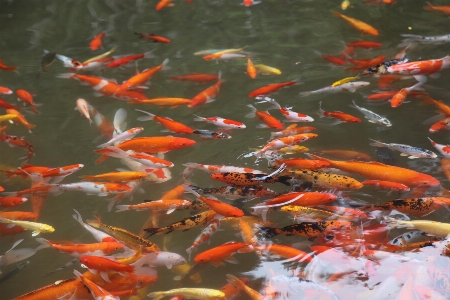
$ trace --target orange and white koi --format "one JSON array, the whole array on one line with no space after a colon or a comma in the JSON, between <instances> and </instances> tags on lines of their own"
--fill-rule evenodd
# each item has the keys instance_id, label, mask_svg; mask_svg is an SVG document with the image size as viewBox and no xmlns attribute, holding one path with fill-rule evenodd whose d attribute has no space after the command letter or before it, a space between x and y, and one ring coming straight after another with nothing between
<instances>
[{"instance_id":1,"label":"orange and white koi","mask_svg":"<svg viewBox=\"0 0 450 300\"><path fill-rule=\"evenodd\" d=\"M12 94L13 92L12 90L6 87L2 86L0 86L0 94Z\"/></svg>"},{"instance_id":2,"label":"orange and white koi","mask_svg":"<svg viewBox=\"0 0 450 300\"><path fill-rule=\"evenodd\" d=\"M123 172L110 172L97 175L84 175L79 177L84 179L85 180L107 180L115 182L126 182L143 179L143 178L147 177L147 174L142 172L126 171Z\"/></svg>"},{"instance_id":3,"label":"orange and white koi","mask_svg":"<svg viewBox=\"0 0 450 300\"><path fill-rule=\"evenodd\" d=\"M90 45L90 49L94 51L99 49L102 45L102 39L105 37L106 33L104 32L102 32L98 34L90 41L89 47Z\"/></svg>"},{"instance_id":4,"label":"orange and white koi","mask_svg":"<svg viewBox=\"0 0 450 300\"><path fill-rule=\"evenodd\" d=\"M431 125L429 132L432 133L443 130L450 130L450 117L447 117Z\"/></svg>"},{"instance_id":5,"label":"orange and white koi","mask_svg":"<svg viewBox=\"0 0 450 300\"><path fill-rule=\"evenodd\" d=\"M66 176L70 175L84 167L84 165L82 164L73 164L75 165L71 165L60 167L50 168L41 172L33 173L34 172L28 173L28 175L32 180L34 182L38 183L46 179L53 179L53 183L58 183L63 180Z\"/></svg>"},{"instance_id":6,"label":"orange and white koi","mask_svg":"<svg viewBox=\"0 0 450 300\"><path fill-rule=\"evenodd\" d=\"M96 109L92 106L90 105L88 106L89 110L89 114L93 120L94 124L98 127L103 136L111 139L113 136L114 129L114 125Z\"/></svg>"},{"instance_id":7,"label":"orange and white koi","mask_svg":"<svg viewBox=\"0 0 450 300\"><path fill-rule=\"evenodd\" d=\"M278 109L281 113L286 119L286 122L313 122L314 120L313 118L307 115L289 110L289 108L282 108L280 104L273 99L272 99L268 97L256 97L256 99L262 99L272 104L274 109Z\"/></svg>"},{"instance_id":8,"label":"orange and white koi","mask_svg":"<svg viewBox=\"0 0 450 300\"><path fill-rule=\"evenodd\" d=\"M80 67L79 65L77 68L71 68L70 71L90 71L107 68L105 66L115 60L114 59L113 57L101 57L103 58L91 59L90 60L83 62ZM112 53L114 49L112 49L112 50L102 55L108 54Z\"/></svg>"},{"instance_id":9,"label":"orange and white koi","mask_svg":"<svg viewBox=\"0 0 450 300\"><path fill-rule=\"evenodd\" d=\"M106 196L114 194L118 194L128 192L132 190L128 185L116 183L104 182L76 182L78 183L60 184L51 184L50 192L54 192L59 193L65 191L80 191L88 194L89 195Z\"/></svg>"},{"instance_id":10,"label":"orange and white koi","mask_svg":"<svg viewBox=\"0 0 450 300\"><path fill-rule=\"evenodd\" d=\"M433 146L446 158L450 158L450 145L447 145L439 144L435 142L428 137L428 138Z\"/></svg>"},{"instance_id":11,"label":"orange and white koi","mask_svg":"<svg viewBox=\"0 0 450 300\"><path fill-rule=\"evenodd\" d=\"M185 166L185 167L190 170L185 170L186 174L183 174L183 177L186 178L188 174L187 172L191 173L190 172L194 169L198 169L209 173L221 173L228 172L245 173L262 174L266 174L262 171L250 168L242 168L233 166L217 165L209 165L194 163L186 163L182 165Z\"/></svg>"},{"instance_id":12,"label":"orange and white koi","mask_svg":"<svg viewBox=\"0 0 450 300\"><path fill-rule=\"evenodd\" d=\"M327 117L335 118L338 119L328 125L335 125L343 123L358 123L362 120L358 118L340 111L332 111L330 112L324 111L321 107L322 100L319 103L319 112L318 114L320 118Z\"/></svg>"},{"instance_id":13,"label":"orange and white koi","mask_svg":"<svg viewBox=\"0 0 450 300\"><path fill-rule=\"evenodd\" d=\"M204 121L215 125L221 128L228 129L242 129L246 128L245 124L244 124L240 122L229 119L225 119L220 117L206 117L206 118L195 115L194 121Z\"/></svg>"},{"instance_id":14,"label":"orange and white koi","mask_svg":"<svg viewBox=\"0 0 450 300\"><path fill-rule=\"evenodd\" d=\"M247 118L253 118L256 116L258 116L260 120L264 122L266 124L261 124L257 125L257 128L274 128L280 130L282 130L284 127L282 123L274 117L270 115L271 114L267 111L258 111L253 105L249 104L247 106L251 108L251 112L244 116Z\"/></svg>"},{"instance_id":15,"label":"orange and white koi","mask_svg":"<svg viewBox=\"0 0 450 300\"><path fill-rule=\"evenodd\" d=\"M119 158L126 158L137 162L149 168L160 168L173 167L173 163L171 162L157 157L143 152L137 152L130 150L124 151L116 147L108 146L101 149L95 151L96 153L100 153L104 156L109 156Z\"/></svg>"},{"instance_id":16,"label":"orange and white koi","mask_svg":"<svg viewBox=\"0 0 450 300\"><path fill-rule=\"evenodd\" d=\"M158 72L162 70L166 70L170 68L168 67L169 59L165 59L162 63L161 65L143 70L143 71L124 82L120 87L121 90L128 90L134 88L142 88L143 85L153 76Z\"/></svg>"},{"instance_id":17,"label":"orange and white koi","mask_svg":"<svg viewBox=\"0 0 450 300\"><path fill-rule=\"evenodd\" d=\"M16 90L16 93L19 101L23 101L25 106L25 102L26 103L30 104L31 108L32 111L36 114L38 114L38 111L36 110L36 106L39 106L43 104L38 104L33 101L33 95L27 91L22 89L18 89L20 90Z\"/></svg>"},{"instance_id":18,"label":"orange and white koi","mask_svg":"<svg viewBox=\"0 0 450 300\"><path fill-rule=\"evenodd\" d=\"M291 81L279 83L270 84L252 91L248 96L251 98L253 98L257 96L264 96L268 94L273 93L277 91L282 88L294 85L298 85L303 83L298 79L296 79Z\"/></svg>"},{"instance_id":19,"label":"orange and white koi","mask_svg":"<svg viewBox=\"0 0 450 300\"><path fill-rule=\"evenodd\" d=\"M190 103L188 105L190 108L202 105L206 103L210 103L210 102L214 101L218 93L222 83L221 78L221 72L219 71L217 83L201 92L192 98Z\"/></svg>"},{"instance_id":20,"label":"orange and white koi","mask_svg":"<svg viewBox=\"0 0 450 300\"><path fill-rule=\"evenodd\" d=\"M289 146L293 146L314 138L318 137L318 135L313 133L304 133L302 134L292 135L285 137L283 137L273 140L264 146L260 151L255 154L255 156L260 157L267 151L270 150L276 150Z\"/></svg>"},{"instance_id":21,"label":"orange and white koi","mask_svg":"<svg viewBox=\"0 0 450 300\"><path fill-rule=\"evenodd\" d=\"M378 32L375 28L368 24L359 20L355 19L339 13L335 11L332 11L334 15L339 17L343 19L349 23L352 27L360 31L364 34L364 33L372 35L377 36L380 34Z\"/></svg>"},{"instance_id":22,"label":"orange and white koi","mask_svg":"<svg viewBox=\"0 0 450 300\"><path fill-rule=\"evenodd\" d=\"M224 216L218 216L216 215L210 222L202 231L196 238L193 243L190 247L186 249L186 251L189 255L189 259L194 250L202 244L209 241L212 235L218 230L220 226L220 222L223 217Z\"/></svg>"},{"instance_id":23,"label":"orange and white koi","mask_svg":"<svg viewBox=\"0 0 450 300\"><path fill-rule=\"evenodd\" d=\"M436 73L439 71L450 67L450 56L447 56L440 59L433 59L429 60L408 62L399 64L391 65L386 69L388 73L395 74L403 74L415 76L418 81L426 81L426 78L421 80L415 75L431 74Z\"/></svg>"},{"instance_id":24,"label":"orange and white koi","mask_svg":"<svg viewBox=\"0 0 450 300\"><path fill-rule=\"evenodd\" d=\"M55 55L56 59L60 60L63 63L64 67L73 68L77 69L81 67L82 67L82 63L78 61L63 55L57 54ZM46 52L46 50L43 51Z\"/></svg>"},{"instance_id":25,"label":"orange and white koi","mask_svg":"<svg viewBox=\"0 0 450 300\"><path fill-rule=\"evenodd\" d=\"M215 173L210 175L211 178L228 184L243 186L250 186L257 185L261 183L270 183L279 182L285 185L290 185L288 177L281 176L277 176L281 171L282 173L285 167L281 166L278 170L275 171L270 174L265 174L243 173L231 172Z\"/></svg>"},{"instance_id":26,"label":"orange and white koi","mask_svg":"<svg viewBox=\"0 0 450 300\"><path fill-rule=\"evenodd\" d=\"M6 109L6 113L9 114L14 114L18 117L15 118L15 121L21 124L27 128L30 133L32 128L36 127L36 125L32 124L29 123L21 113L14 109Z\"/></svg>"},{"instance_id":27,"label":"orange and white koi","mask_svg":"<svg viewBox=\"0 0 450 300\"><path fill-rule=\"evenodd\" d=\"M317 90L301 92L298 94L302 97L307 96L314 94L325 93L335 93L344 91L345 92L355 92L357 89L365 87L369 85L370 84L369 82L361 81L356 81L352 82L349 82L341 85L335 86L328 86Z\"/></svg>"},{"instance_id":28,"label":"orange and white koi","mask_svg":"<svg viewBox=\"0 0 450 300\"><path fill-rule=\"evenodd\" d=\"M176 133L179 133L192 134L195 130L186 125L175 121L170 118L157 116L153 114L143 110L135 109L137 111L147 114L147 116L138 117L138 120L141 121L155 120L165 127L166 127L168 131Z\"/></svg>"},{"instance_id":29,"label":"orange and white koi","mask_svg":"<svg viewBox=\"0 0 450 300\"><path fill-rule=\"evenodd\" d=\"M85 99L80 98L76 100L76 105L75 110L77 110L84 116L89 120L89 124L92 124L93 122L90 116L89 111L89 106L90 106Z\"/></svg>"},{"instance_id":30,"label":"orange and white koi","mask_svg":"<svg viewBox=\"0 0 450 300\"><path fill-rule=\"evenodd\" d=\"M23 159L24 158L26 163L34 154L34 147L28 142L24 139L19 137L10 135L9 135L4 134L0 135L0 141L2 141L6 143L11 147L20 147L25 149L29 152L27 156L22 158Z\"/></svg>"},{"instance_id":31,"label":"orange and white koi","mask_svg":"<svg viewBox=\"0 0 450 300\"><path fill-rule=\"evenodd\" d=\"M142 127L136 127L125 131L112 138L112 139L105 143L97 146L97 148L103 148L111 145L115 143L122 142L126 140L132 139L135 136L143 131L145 129Z\"/></svg>"},{"instance_id":32,"label":"orange and white koi","mask_svg":"<svg viewBox=\"0 0 450 300\"><path fill-rule=\"evenodd\" d=\"M244 0L242 4L243 6L248 7L252 6L253 5L260 4L261 2L262 1L254 0Z\"/></svg>"},{"instance_id":33,"label":"orange and white koi","mask_svg":"<svg viewBox=\"0 0 450 300\"><path fill-rule=\"evenodd\" d=\"M145 58L152 58L156 57L153 54L154 50L153 50L140 54L136 54L128 55L117 58L113 61L109 63L106 67L111 68L115 68L129 63L133 61Z\"/></svg>"},{"instance_id":34,"label":"orange and white koi","mask_svg":"<svg viewBox=\"0 0 450 300\"><path fill-rule=\"evenodd\" d=\"M117 98L125 100L136 99L140 100L147 99L145 95L137 91L120 90L120 85L112 81L110 81L100 77L84 75L73 73L67 73L58 75L59 78L65 78L74 79L80 81L80 82L89 84L96 92L100 94Z\"/></svg>"},{"instance_id":35,"label":"orange and white koi","mask_svg":"<svg viewBox=\"0 0 450 300\"><path fill-rule=\"evenodd\" d=\"M275 132L271 133L271 137L272 139L275 137L282 137L286 136L299 134L303 133L307 133L313 131L317 130L316 129L315 127L309 126L298 127L298 125L296 124L291 124L283 130L279 132Z\"/></svg>"}]
</instances>

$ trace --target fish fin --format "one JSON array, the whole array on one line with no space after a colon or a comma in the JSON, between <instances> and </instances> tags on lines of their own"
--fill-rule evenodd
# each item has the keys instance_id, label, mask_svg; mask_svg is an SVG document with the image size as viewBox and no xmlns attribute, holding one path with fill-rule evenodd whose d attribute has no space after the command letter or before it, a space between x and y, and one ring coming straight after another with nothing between
<instances>
[{"instance_id":1,"label":"fish fin","mask_svg":"<svg viewBox=\"0 0 450 300\"><path fill-rule=\"evenodd\" d=\"M387 147L387 145L386 144L379 141L374 140L372 139L368 139L374 142L369 144L369 145L379 147Z\"/></svg>"},{"instance_id":2,"label":"fish fin","mask_svg":"<svg viewBox=\"0 0 450 300\"><path fill-rule=\"evenodd\" d=\"M239 261L234 257L230 257L226 259L225 260L225 261L233 264L239 264Z\"/></svg>"},{"instance_id":3,"label":"fish fin","mask_svg":"<svg viewBox=\"0 0 450 300\"><path fill-rule=\"evenodd\" d=\"M256 115L256 111L257 111L255 107L253 105L249 104L247 106L251 108L251 112L245 115L246 118L254 118Z\"/></svg>"},{"instance_id":4,"label":"fish fin","mask_svg":"<svg viewBox=\"0 0 450 300\"><path fill-rule=\"evenodd\" d=\"M107 273L108 272L100 272L100 274L101 278L107 282L111 283L111 282ZM89 270L92 272L92 271L90 268Z\"/></svg>"},{"instance_id":5,"label":"fish fin","mask_svg":"<svg viewBox=\"0 0 450 300\"><path fill-rule=\"evenodd\" d=\"M410 156L407 158L412 159L416 159L420 157L415 156Z\"/></svg>"},{"instance_id":6,"label":"fish fin","mask_svg":"<svg viewBox=\"0 0 450 300\"><path fill-rule=\"evenodd\" d=\"M39 235L40 233L40 231L33 231L32 234L33 237Z\"/></svg>"},{"instance_id":7,"label":"fish fin","mask_svg":"<svg viewBox=\"0 0 450 300\"><path fill-rule=\"evenodd\" d=\"M409 154L404 153L400 153L400 156L409 156Z\"/></svg>"},{"instance_id":8,"label":"fish fin","mask_svg":"<svg viewBox=\"0 0 450 300\"><path fill-rule=\"evenodd\" d=\"M126 124L125 119L126 121L127 116L127 112L125 109L121 108L116 111L113 122L114 128L116 132L121 133L125 130Z\"/></svg>"},{"instance_id":9,"label":"fish fin","mask_svg":"<svg viewBox=\"0 0 450 300\"><path fill-rule=\"evenodd\" d=\"M337 125L342 123L346 123L345 122L338 119L334 121L329 124L331 126Z\"/></svg>"},{"instance_id":10,"label":"fish fin","mask_svg":"<svg viewBox=\"0 0 450 300\"><path fill-rule=\"evenodd\" d=\"M430 76L428 77L435 79L439 78L440 77L440 73L432 73L428 75Z\"/></svg>"},{"instance_id":11,"label":"fish fin","mask_svg":"<svg viewBox=\"0 0 450 300\"><path fill-rule=\"evenodd\" d=\"M259 124L255 127L258 128L268 128L270 127L266 124L260 123L262 124Z\"/></svg>"},{"instance_id":12,"label":"fish fin","mask_svg":"<svg viewBox=\"0 0 450 300\"><path fill-rule=\"evenodd\" d=\"M100 192L102 193L98 193L97 196L102 197L107 196L110 194L106 192Z\"/></svg>"}]
</instances>

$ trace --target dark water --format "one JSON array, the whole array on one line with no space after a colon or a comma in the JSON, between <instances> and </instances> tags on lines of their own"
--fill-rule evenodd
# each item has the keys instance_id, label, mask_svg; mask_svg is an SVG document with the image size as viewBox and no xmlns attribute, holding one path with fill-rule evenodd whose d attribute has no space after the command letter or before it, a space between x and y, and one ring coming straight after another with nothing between
<instances>
[{"instance_id":1,"label":"dark water","mask_svg":"<svg viewBox=\"0 0 450 300\"><path fill-rule=\"evenodd\" d=\"M98 156L92 151L105 139L98 139L100 133L74 110L76 98L84 98L111 121L118 108L125 108L128 113L128 127L144 126L145 130L140 136L165 135L160 124L152 121L144 123L135 120L140 115L134 108L143 109L158 115L172 118L194 128L215 129L213 125L193 121L194 114L202 116L219 116L244 122L248 129L231 131L232 140L206 140L188 136L197 141L196 146L168 153L165 157L176 165L171 169L172 179L161 184L149 183L144 184L145 195L135 195L132 203L140 203L145 199L157 199L165 192L179 184L184 162L245 166L266 170L266 161L242 156L265 144L273 130L254 128L260 121L243 117L250 111L246 104L254 104L260 110L268 108L268 104L255 104L255 100L247 97L248 93L267 84L300 78L304 84L280 90L272 96L284 106L293 106L293 110L307 114L317 119L311 125L316 127L319 137L304 144L312 150L343 149L359 151L374 156L375 150L369 143L368 138L389 142L408 144L433 150L427 139L429 125L422 122L435 114L435 107L421 105L414 99L394 110L387 102L371 103L364 98L377 88L377 78L368 78L370 85L354 93L322 94L301 98L298 93L328 86L335 81L352 75L341 66L335 66L321 58L320 54L339 55L345 47L344 43L360 39L381 42L383 46L374 50L356 49L357 59L386 55L389 60L400 50L401 34L406 33L430 36L448 34L448 18L442 13L423 10L425 1L403 1L391 6L367 5L354 1L344 13L364 21L377 28L381 34L377 37L362 35L343 20L332 15L331 10L340 11L340 1L268 1L245 9L238 1L177 1L173 7L155 12L156 1L0 1L0 58L5 64L18 66L18 73L0 71L0 85L14 89L26 89L35 95L35 101L42 104L39 115L26 114L27 121L37 125L31 134L21 125L9 125L8 134L23 136L35 147L35 156L30 160L30 164L54 167L78 163L86 165L81 171L67 178L64 182L76 182L79 175L105 173L124 167L118 160L110 159L99 165L94 164ZM159 73L152 78L150 88L144 92L149 98L164 97L192 97L210 85L171 81L169 76L193 73L222 73L223 84L215 102L195 108L179 107L175 109L136 105L105 96L95 97L92 89L73 80L56 78L57 74L69 72L57 61L37 79L39 63L45 49L82 61L111 49L116 46L116 56L154 50L155 58L138 61L139 70L158 65L168 57L171 69ZM108 213L104 198L68 192L61 195L48 197L39 220L56 228L54 233L41 236L54 240L72 240L86 243L94 241L71 216L75 207L85 219L91 219L94 211L99 213L105 223L137 232L149 216L147 212ZM0 285L1 299L9 299L62 279L72 277L72 267L43 278L43 274L66 263L70 256L45 248L29 259L30 263L24 270ZM261 288L271 272L277 275L291 275L278 261L261 263L253 253L236 255L240 262L236 265L225 263L225 267L208 266L202 273L203 283L197 287L219 288L226 283L225 274L250 277L250 287ZM255 62L282 69L282 75L259 76L254 81L246 75L246 60L206 61L192 53L202 50L245 47ZM330 120L317 118L319 100L325 110L340 110L362 118L359 112L348 107L352 99L358 104L387 117L394 125L385 131L364 120L358 124L329 125ZM410 160L395 153L398 165L429 174L439 179L444 187L449 187L446 177L440 170L440 158ZM355 288L359 300L376 296L362 281L336 281L327 285L343 299L355 298L348 288ZM407 53L410 60L441 58L449 53L449 44L437 45L419 45ZM347 193L351 199L358 202L379 203L394 199L397 195L369 188ZM448 100L449 71L444 70L440 78L427 80L426 91L435 99ZM182 233L172 233L169 250L186 256L185 250L200 232L198 228ZM0 143L0 164L10 167L18 167L23 151ZM240 240L235 231L226 226L212 238L210 245L202 245L196 253L232 240ZM133 66L91 73L122 82L135 73ZM167 290L173 288L173 274L161 267L158 282L147 291ZM173 41L169 44L160 44L138 39L134 31L166 36ZM102 49L94 52L87 47L91 38L102 31L107 32ZM206 175L197 170L192 180L201 187L219 186ZM301 249L309 252L310 243L303 238L283 237L275 239L280 244L302 242ZM16 180L2 183L7 192L28 188L29 182ZM16 237L25 239L19 247L37 247L35 239L28 232ZM279 226L287 224L285 214L273 213L268 218ZM440 211L425 218L446 223L448 211ZM449 141L447 131L432 134L433 141L444 144ZM1 237L1 254L12 246L11 237ZM397 89L414 84L414 78L397 82L393 87ZM167 224L188 216L183 212L174 212ZM15 95L2 95L3 99L15 104ZM447 257L437 257L444 267L449 265ZM271 187L281 193L284 186L276 184ZM157 236L150 239L160 245L163 238ZM259 200L243 204L247 210ZM32 210L27 202L20 210ZM273 115L281 119L280 113L273 111ZM394 299L389 295L378 299ZM437 189L428 193L435 196ZM8 265L2 271L14 268Z\"/></svg>"}]
</instances>

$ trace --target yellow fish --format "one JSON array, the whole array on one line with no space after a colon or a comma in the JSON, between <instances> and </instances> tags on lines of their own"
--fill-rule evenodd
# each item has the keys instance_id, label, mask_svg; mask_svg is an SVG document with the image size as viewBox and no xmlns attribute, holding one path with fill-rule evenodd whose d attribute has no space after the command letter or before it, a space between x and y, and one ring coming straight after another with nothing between
<instances>
[{"instance_id":1,"label":"yellow fish","mask_svg":"<svg viewBox=\"0 0 450 300\"><path fill-rule=\"evenodd\" d=\"M153 292L148 294L148 297L157 300L164 298L162 297L179 295L189 299L222 299L226 296L222 291L213 289L201 288L179 288L163 292Z\"/></svg>"},{"instance_id":2,"label":"yellow fish","mask_svg":"<svg viewBox=\"0 0 450 300\"><path fill-rule=\"evenodd\" d=\"M359 74L356 76L352 77L348 77L335 82L332 85L332 87L338 86L355 80L359 78L360 78Z\"/></svg>"},{"instance_id":3,"label":"yellow fish","mask_svg":"<svg viewBox=\"0 0 450 300\"><path fill-rule=\"evenodd\" d=\"M257 70L264 75L279 75L283 73L278 69L273 67L272 67L261 64L258 64L254 65Z\"/></svg>"},{"instance_id":4,"label":"yellow fish","mask_svg":"<svg viewBox=\"0 0 450 300\"><path fill-rule=\"evenodd\" d=\"M386 217L385 219L388 224L388 227L405 227L411 229L415 229L423 231L431 235L442 236L446 236L450 234L450 224L448 223L437 222L435 221L424 220L404 221Z\"/></svg>"},{"instance_id":5,"label":"yellow fish","mask_svg":"<svg viewBox=\"0 0 450 300\"><path fill-rule=\"evenodd\" d=\"M26 221L12 220L5 218L0 217L0 221L1 223L5 223L12 224L7 226L9 227L18 226L22 227L27 230L32 230L32 236L35 236L41 233L41 232L48 233L54 232L56 230L51 226L46 224L34 222Z\"/></svg>"},{"instance_id":6,"label":"yellow fish","mask_svg":"<svg viewBox=\"0 0 450 300\"><path fill-rule=\"evenodd\" d=\"M15 114L7 114L3 115L0 115L0 124L1 122L5 122L7 121L11 123L14 123L12 122L15 118L19 117Z\"/></svg>"}]
</instances>

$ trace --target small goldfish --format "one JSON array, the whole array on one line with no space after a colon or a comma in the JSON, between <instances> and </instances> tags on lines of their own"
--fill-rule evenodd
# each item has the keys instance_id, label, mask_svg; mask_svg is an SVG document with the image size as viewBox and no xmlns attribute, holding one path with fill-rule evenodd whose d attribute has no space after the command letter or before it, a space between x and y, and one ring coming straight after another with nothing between
<instances>
[{"instance_id":1,"label":"small goldfish","mask_svg":"<svg viewBox=\"0 0 450 300\"><path fill-rule=\"evenodd\" d=\"M283 73L278 69L273 67L272 67L261 64L256 64L255 67L258 71L259 72L264 75L279 75Z\"/></svg>"},{"instance_id":2,"label":"small goldfish","mask_svg":"<svg viewBox=\"0 0 450 300\"><path fill-rule=\"evenodd\" d=\"M90 45L90 49L94 51L99 49L102 45L102 39L105 37L106 33L104 32L102 32L98 34L90 41L89 47Z\"/></svg>"},{"instance_id":3,"label":"small goldfish","mask_svg":"<svg viewBox=\"0 0 450 300\"><path fill-rule=\"evenodd\" d=\"M0 218L0 223L4 223L11 224L10 228L11 227L15 226L19 226L23 228L28 230L32 230L32 236L35 236L41 233L41 232L48 233L54 232L56 230L51 226L46 224L27 221L12 220L5 218L1 217L3 218Z\"/></svg>"},{"instance_id":4,"label":"small goldfish","mask_svg":"<svg viewBox=\"0 0 450 300\"><path fill-rule=\"evenodd\" d=\"M139 38L144 39L144 38L147 39L155 41L153 42L165 43L169 43L171 42L170 39L169 39L165 37L159 36L152 34L147 34L135 32L133 33L139 36Z\"/></svg>"},{"instance_id":5,"label":"small goldfish","mask_svg":"<svg viewBox=\"0 0 450 300\"><path fill-rule=\"evenodd\" d=\"M373 27L368 24L356 19L347 16L339 13L335 11L332 11L334 15L339 17L345 20L354 28L364 33L372 35L377 36L379 35L378 31Z\"/></svg>"}]
</instances>

